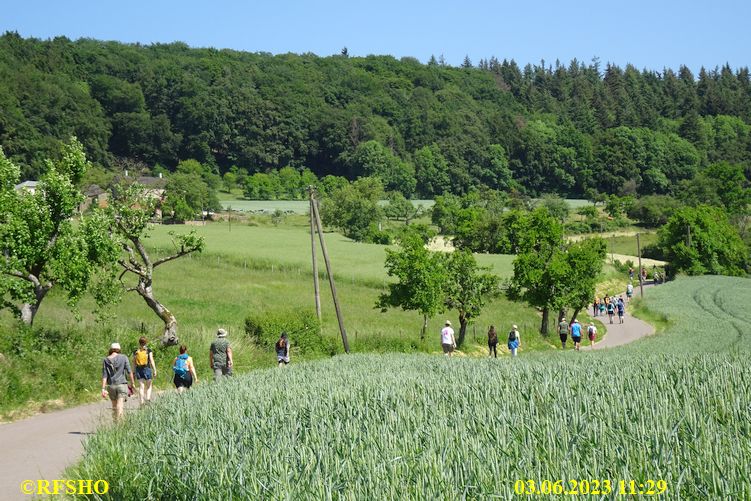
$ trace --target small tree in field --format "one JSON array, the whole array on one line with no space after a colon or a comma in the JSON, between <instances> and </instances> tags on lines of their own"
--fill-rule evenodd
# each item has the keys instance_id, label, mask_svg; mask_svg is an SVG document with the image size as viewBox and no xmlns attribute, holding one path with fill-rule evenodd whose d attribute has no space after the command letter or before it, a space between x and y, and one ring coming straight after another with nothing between
<instances>
[{"instance_id":1,"label":"small tree in field","mask_svg":"<svg viewBox=\"0 0 751 501\"><path fill-rule=\"evenodd\" d=\"M97 274L99 267L113 262L117 252L106 232L106 221L98 212L74 224L73 217L84 198L76 186L89 166L82 146L74 137L68 145L63 146L61 158L58 162L47 161L46 171L33 193L15 190L20 170L7 159L0 148L0 273L0 301L3 307L7 307L27 325L32 325L42 302L51 289L57 286L67 293L69 303L72 307L87 290Z\"/></svg>"},{"instance_id":2,"label":"small tree in field","mask_svg":"<svg viewBox=\"0 0 751 501\"><path fill-rule=\"evenodd\" d=\"M465 338L467 326L472 319L480 314L488 296L494 294L498 290L499 280L497 276L486 272L488 268L478 266L472 253L468 251L458 251L444 255L444 265L447 271L447 280L445 292L445 304L448 308L456 309L459 315L460 329L457 339L457 346L461 346Z\"/></svg>"},{"instance_id":3,"label":"small tree in field","mask_svg":"<svg viewBox=\"0 0 751 501\"><path fill-rule=\"evenodd\" d=\"M520 218L516 222L518 253L513 263L514 274L510 282L507 294L511 300L524 300L531 306L542 309L542 319L540 332L545 335L548 331L550 310L557 311L564 307L567 275L569 268L562 250L563 227L543 206Z\"/></svg>"},{"instance_id":4,"label":"small tree in field","mask_svg":"<svg viewBox=\"0 0 751 501\"><path fill-rule=\"evenodd\" d=\"M423 316L423 323L421 331L421 340L424 339L428 318L442 311L444 307L444 287L446 283L447 275L440 255L425 248L422 238L416 233L405 233L401 239L401 250L386 250L387 255L385 265L388 275L397 278L398 282L389 284L387 293L381 294L375 306L384 310L390 307L400 307L405 310L412 310L419 311Z\"/></svg>"},{"instance_id":5,"label":"small tree in field","mask_svg":"<svg viewBox=\"0 0 751 501\"><path fill-rule=\"evenodd\" d=\"M569 268L565 279L566 292L565 301L566 305L574 309L571 319L575 319L580 311L585 308L592 301L601 270L603 266L606 253L606 243L602 238L596 237L569 244L565 250L565 257Z\"/></svg>"},{"instance_id":6,"label":"small tree in field","mask_svg":"<svg viewBox=\"0 0 751 501\"><path fill-rule=\"evenodd\" d=\"M131 185L115 198L113 205L113 232L119 240L123 253L118 262L122 270L119 277L127 290L138 293L164 324L162 340L163 345L174 345L178 343L177 330L177 321L175 315L155 297L153 289L153 272L158 266L194 252L201 252L204 246L204 240L196 234L194 230L182 235L173 234L174 252L167 256L153 261L146 249L143 241L148 235L151 219L155 216L157 200L147 194L141 185ZM126 285L123 281L126 276L132 276L136 281L135 285Z\"/></svg>"}]
</instances>

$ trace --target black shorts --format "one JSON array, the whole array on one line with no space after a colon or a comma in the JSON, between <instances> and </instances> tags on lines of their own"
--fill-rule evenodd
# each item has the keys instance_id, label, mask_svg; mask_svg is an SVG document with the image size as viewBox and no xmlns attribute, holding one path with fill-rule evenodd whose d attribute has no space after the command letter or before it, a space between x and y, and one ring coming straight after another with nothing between
<instances>
[{"instance_id":1,"label":"black shorts","mask_svg":"<svg viewBox=\"0 0 751 501\"><path fill-rule=\"evenodd\" d=\"M562 342L566 342L568 337L568 334L566 333L561 333L560 335L560 339Z\"/></svg>"},{"instance_id":2,"label":"black shorts","mask_svg":"<svg viewBox=\"0 0 751 501\"><path fill-rule=\"evenodd\" d=\"M572 341L575 343L580 343L581 341L581 339L580 335L579 337L572 336Z\"/></svg>"},{"instance_id":3,"label":"black shorts","mask_svg":"<svg viewBox=\"0 0 751 501\"><path fill-rule=\"evenodd\" d=\"M193 380L192 375L189 373L184 376L180 376L176 374L174 377L173 382L176 388L184 387L185 388L189 388L193 385Z\"/></svg>"}]
</instances>

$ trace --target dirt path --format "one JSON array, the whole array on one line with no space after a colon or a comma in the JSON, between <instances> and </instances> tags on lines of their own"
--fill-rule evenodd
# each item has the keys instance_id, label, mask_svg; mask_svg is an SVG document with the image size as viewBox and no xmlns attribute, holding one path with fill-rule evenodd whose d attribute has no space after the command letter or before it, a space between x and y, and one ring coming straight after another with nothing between
<instances>
[{"instance_id":1,"label":"dirt path","mask_svg":"<svg viewBox=\"0 0 751 501\"><path fill-rule=\"evenodd\" d=\"M81 456L83 438L90 434L101 424L111 422L111 408L109 400L50 413L37 415L14 423L0 424L0 499L5 501L29 499L33 497L21 493L21 482L25 480L49 480L60 479L65 468L74 463ZM126 404L126 412L134 412L138 405L138 399L131 398Z\"/></svg>"},{"instance_id":2,"label":"dirt path","mask_svg":"<svg viewBox=\"0 0 751 501\"><path fill-rule=\"evenodd\" d=\"M653 326L629 314L629 308L627 303L623 324L619 323L617 313L613 319L614 324L610 324L607 314L603 317L596 317L607 327L607 332L603 340L594 344L594 349L603 349L610 348L627 344L649 335L653 334L655 330ZM587 346L587 341L582 341L582 349ZM638 296L638 286L634 294Z\"/></svg>"}]
</instances>

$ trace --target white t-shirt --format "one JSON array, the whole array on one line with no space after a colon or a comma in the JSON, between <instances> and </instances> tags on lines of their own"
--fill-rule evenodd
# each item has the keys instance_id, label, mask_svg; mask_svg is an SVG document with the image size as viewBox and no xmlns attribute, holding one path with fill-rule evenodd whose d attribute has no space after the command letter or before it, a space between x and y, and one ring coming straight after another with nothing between
<instances>
[{"instance_id":1,"label":"white t-shirt","mask_svg":"<svg viewBox=\"0 0 751 501\"><path fill-rule=\"evenodd\" d=\"M447 326L442 329L441 334L441 343L444 344L453 344L454 340L453 342L454 330L449 326Z\"/></svg>"}]
</instances>

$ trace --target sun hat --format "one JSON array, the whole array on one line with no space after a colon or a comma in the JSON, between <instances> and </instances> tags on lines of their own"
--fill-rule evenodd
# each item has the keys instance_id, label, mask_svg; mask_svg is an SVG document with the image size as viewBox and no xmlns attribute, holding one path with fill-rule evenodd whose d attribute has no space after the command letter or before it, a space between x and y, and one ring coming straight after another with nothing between
<instances>
[{"instance_id":1,"label":"sun hat","mask_svg":"<svg viewBox=\"0 0 751 501\"><path fill-rule=\"evenodd\" d=\"M113 342L110 347L110 349L115 350L120 350L121 348L120 344L117 342Z\"/></svg>"},{"instance_id":2,"label":"sun hat","mask_svg":"<svg viewBox=\"0 0 751 501\"><path fill-rule=\"evenodd\" d=\"M446 320L445 323L446 326L451 326L451 322L448 320Z\"/></svg>"},{"instance_id":3,"label":"sun hat","mask_svg":"<svg viewBox=\"0 0 751 501\"><path fill-rule=\"evenodd\" d=\"M517 325L512 325L512 328L516 330L517 329L518 329Z\"/></svg>"},{"instance_id":4,"label":"sun hat","mask_svg":"<svg viewBox=\"0 0 751 501\"><path fill-rule=\"evenodd\" d=\"M221 328L217 330L217 337L226 337L227 335L227 333L225 329Z\"/></svg>"}]
</instances>

